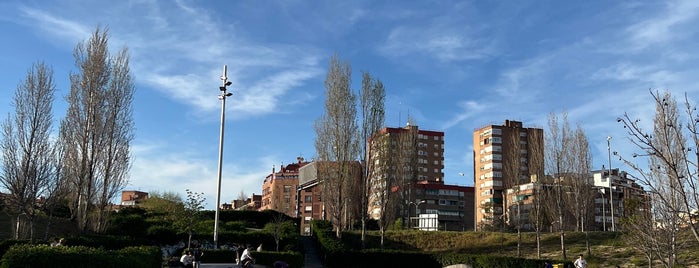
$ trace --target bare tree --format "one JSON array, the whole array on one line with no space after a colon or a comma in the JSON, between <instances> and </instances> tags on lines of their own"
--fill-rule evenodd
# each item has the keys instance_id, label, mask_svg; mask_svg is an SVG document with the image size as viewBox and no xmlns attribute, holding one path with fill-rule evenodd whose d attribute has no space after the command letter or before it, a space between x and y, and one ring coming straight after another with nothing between
<instances>
[{"instance_id":1,"label":"bare tree","mask_svg":"<svg viewBox=\"0 0 699 268\"><path fill-rule=\"evenodd\" d=\"M360 152L361 162L363 166L363 176L361 180L362 185L361 202L362 205L360 210L362 223L361 240L365 242L366 225L366 221L369 208L369 202L372 191L369 179L376 165L373 164L374 158L373 159L374 152L369 144L369 139L377 134L384 125L385 117L384 105L385 101L385 90L381 81L371 77L370 73L363 73L362 86L360 94L361 119Z\"/></svg>"},{"instance_id":2,"label":"bare tree","mask_svg":"<svg viewBox=\"0 0 699 268\"><path fill-rule=\"evenodd\" d=\"M71 213L82 230L91 229L98 232L104 230L107 219L106 214L109 203L126 184L130 167L130 143L133 138L132 103L134 88L129 68L128 52L124 47L116 56L111 57L108 50L108 30L97 28L89 40L76 46L74 53L78 73L70 74L71 90L67 97L68 109L65 118L61 121L60 139L64 157L62 161L64 173L71 188L76 190L71 192Z\"/></svg>"},{"instance_id":3,"label":"bare tree","mask_svg":"<svg viewBox=\"0 0 699 268\"><path fill-rule=\"evenodd\" d=\"M648 157L648 166L641 166L620 156L620 158L638 174L637 182L649 190L651 203L649 216L640 215L625 222L627 227L638 232L635 236L647 238L641 247L655 250L654 255L658 257L665 267L673 267L679 263L678 257L689 237L680 233L687 229L692 233L695 241L699 241L696 221L691 220L696 214L697 204L697 162L689 157L690 151L698 149L697 126L699 122L695 105L691 105L687 97L685 97L687 123L683 122L676 101L668 90L663 93L651 91L650 92L654 100L656 109L652 133L644 130L640 120L632 118L629 114L625 114L617 120L621 123L627 131L629 140L641 150L640 154L634 153L633 157ZM655 223L648 227L647 219L651 219ZM689 136L693 144L686 141Z\"/></svg>"},{"instance_id":4,"label":"bare tree","mask_svg":"<svg viewBox=\"0 0 699 268\"><path fill-rule=\"evenodd\" d=\"M569 150L569 153L572 157L569 177L572 179L566 182L569 190L567 197L568 208L576 221L576 231L581 231L585 233L586 241L586 247L589 255L591 253L589 242L589 229L588 225L590 216L593 211L594 205L594 190L591 179L589 177L592 158L590 152L588 138L579 124L573 134Z\"/></svg>"},{"instance_id":5,"label":"bare tree","mask_svg":"<svg viewBox=\"0 0 699 268\"><path fill-rule=\"evenodd\" d=\"M530 156L529 161L529 170L533 186L532 193L534 197L532 202L530 205L528 221L531 225L535 232L537 248L537 258L541 258L541 231L544 226L544 221L546 217L545 213L546 195L543 194L541 181L545 176L543 166L544 168L544 152L542 151L543 147L535 146L539 144L543 144L544 140L543 133L539 131L531 131L527 137L527 150Z\"/></svg>"},{"instance_id":6,"label":"bare tree","mask_svg":"<svg viewBox=\"0 0 699 268\"><path fill-rule=\"evenodd\" d=\"M244 191L244 190L241 189L237 196L236 200L240 201L244 201L247 200L248 196L247 195Z\"/></svg>"},{"instance_id":7,"label":"bare tree","mask_svg":"<svg viewBox=\"0 0 699 268\"><path fill-rule=\"evenodd\" d=\"M54 147L50 137L53 122L52 109L55 93L52 68L43 63L35 63L29 71L23 83L18 86L13 99L13 104L15 109L13 117L9 115L2 125L3 139L1 143L3 169L0 178L0 184L9 191L8 205L16 215L15 239L20 239L21 221L22 215L29 221L29 238L33 239L33 225L39 198L43 195L50 194L55 180L54 157Z\"/></svg>"},{"instance_id":8,"label":"bare tree","mask_svg":"<svg viewBox=\"0 0 699 268\"><path fill-rule=\"evenodd\" d=\"M358 128L356 120L356 97L350 89L351 81L351 68L349 63L342 63L336 55L330 58L330 64L325 83L326 91L325 114L316 121L315 128L317 136L315 142L316 151L318 155L318 172L322 179L322 197L324 205L338 237L339 238L346 222L343 221L347 198L344 191L352 188L359 174L357 168L356 162L359 152Z\"/></svg>"},{"instance_id":9,"label":"bare tree","mask_svg":"<svg viewBox=\"0 0 699 268\"><path fill-rule=\"evenodd\" d=\"M565 211L564 186L565 176L569 173L570 155L566 150L569 149L572 137L572 132L567 120L567 113L563 113L561 123L555 114L551 113L548 118L549 130L546 136L545 156L545 167L548 174L552 174L553 178L546 183L548 184L544 193L548 202L547 204L551 223L557 223L560 234L560 242L562 254L562 258L566 260L565 233L565 224L564 217Z\"/></svg>"},{"instance_id":10,"label":"bare tree","mask_svg":"<svg viewBox=\"0 0 699 268\"><path fill-rule=\"evenodd\" d=\"M397 185L397 189L399 194L400 206L401 215L407 220L402 223L410 225L410 207L409 202L415 202L415 197L414 188L417 181L418 167L418 151L415 149L418 148L418 128L412 118L408 118L407 126L398 134L394 140L396 142L395 155L390 157L394 158L395 168L394 172Z\"/></svg>"},{"instance_id":11,"label":"bare tree","mask_svg":"<svg viewBox=\"0 0 699 268\"><path fill-rule=\"evenodd\" d=\"M372 217L378 220L381 246L384 245L385 232L388 227L393 221L396 215L396 207L399 194L397 189L400 185L395 172L398 165L397 158L392 155L396 145L395 139L388 133L381 133L374 136L370 142L372 158L373 160L369 162L370 167L368 179L368 185L370 193L369 204L371 210Z\"/></svg>"},{"instance_id":12,"label":"bare tree","mask_svg":"<svg viewBox=\"0 0 699 268\"><path fill-rule=\"evenodd\" d=\"M521 256L521 215L520 211L521 207L520 190L520 186L527 178L523 178L522 171L522 160L523 162L522 151L523 147L521 143L522 139L520 135L521 129L517 128L512 129L506 128L503 134L505 143L502 147L504 158L508 161L503 161L502 197L503 207L503 223L515 228L517 232L517 257ZM500 232L505 232L501 228Z\"/></svg>"}]
</instances>

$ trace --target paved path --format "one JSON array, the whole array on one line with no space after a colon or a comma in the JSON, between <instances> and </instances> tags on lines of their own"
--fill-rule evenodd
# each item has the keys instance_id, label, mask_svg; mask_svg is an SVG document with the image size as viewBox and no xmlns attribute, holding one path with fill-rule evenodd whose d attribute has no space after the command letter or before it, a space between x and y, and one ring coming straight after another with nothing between
<instances>
[{"instance_id":1,"label":"paved path","mask_svg":"<svg viewBox=\"0 0 699 268\"><path fill-rule=\"evenodd\" d=\"M304 267L309 268L323 268L321 260L321 256L314 242L312 237L304 236L301 237L305 252L304 259Z\"/></svg>"},{"instance_id":2,"label":"paved path","mask_svg":"<svg viewBox=\"0 0 699 268\"><path fill-rule=\"evenodd\" d=\"M325 268L322 264L320 255L318 250L312 238L304 236L301 238L305 252L304 259L304 268ZM199 268L236 268L240 267L233 263L212 263L210 264L202 263ZM266 267L261 265L255 265L255 267ZM297 268L296 266L291 268Z\"/></svg>"}]
</instances>

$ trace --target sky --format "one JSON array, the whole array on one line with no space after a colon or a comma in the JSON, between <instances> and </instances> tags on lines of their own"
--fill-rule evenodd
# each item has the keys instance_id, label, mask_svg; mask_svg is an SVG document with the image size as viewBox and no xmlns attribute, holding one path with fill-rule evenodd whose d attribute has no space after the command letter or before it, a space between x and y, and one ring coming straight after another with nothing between
<instances>
[{"instance_id":1,"label":"sky","mask_svg":"<svg viewBox=\"0 0 699 268\"><path fill-rule=\"evenodd\" d=\"M520 121L527 127L547 128L548 115L567 113L570 124L586 131L593 155L593 170L609 164L608 152L614 150L625 156L640 151L632 146L617 118L627 113L650 128L655 108L649 90L669 90L682 104L686 93L692 104L699 93L696 83L699 73L699 1L445 1L223 1L175 1L11 0L0 2L0 112L3 118L13 111L11 97L33 63L43 61L53 68L57 91L54 115L56 129L66 110L65 97L70 89L69 74L77 72L72 52L77 44L86 40L97 27L108 27L112 53L127 46L136 89L134 102L135 138L132 143L132 168L126 190L177 193L185 197L185 189L204 193L207 210L216 207L221 102L217 99L223 65L227 65L231 97L227 98L220 203L229 203L242 192L260 194L264 178L276 167L295 162L298 155L308 160L315 158L313 123L323 114L325 98L324 79L333 54L352 65L352 89L360 89L362 71L380 79L386 87L386 126L402 128L411 116L420 129L445 132L445 182L473 187L473 130L490 124L502 125L506 119ZM625 169L622 162L612 157L611 167ZM612 136L609 151L606 137Z\"/></svg>"}]
</instances>

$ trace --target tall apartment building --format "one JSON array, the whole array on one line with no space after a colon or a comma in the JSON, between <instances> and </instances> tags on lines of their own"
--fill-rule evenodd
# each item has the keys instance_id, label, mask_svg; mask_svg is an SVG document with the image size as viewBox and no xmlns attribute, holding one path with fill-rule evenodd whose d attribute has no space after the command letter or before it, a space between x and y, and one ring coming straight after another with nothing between
<instances>
[{"instance_id":1,"label":"tall apartment building","mask_svg":"<svg viewBox=\"0 0 699 268\"><path fill-rule=\"evenodd\" d=\"M370 185L385 185L383 180L387 179L404 182L413 182L409 184L393 183L397 188L390 190L402 191L403 200L399 200L398 205L404 208L399 210L401 215L405 220L409 217L407 208L410 202L418 201L413 189L418 181L435 182L444 182L444 132L421 130L417 127L409 124L403 128L383 128L369 141L373 160L376 166L369 179ZM377 219L381 211L381 206L377 206L375 201L370 198L369 203L369 213L373 219ZM405 163L399 164L397 158L407 159L412 162L406 165L412 167L407 169ZM381 187L372 187L373 191L386 190ZM406 139L410 134L412 137L406 146ZM405 185L404 189L399 189L398 185ZM401 168L406 172L398 172ZM376 194L369 195L374 198ZM385 151L379 148L387 148ZM388 167L380 167L383 165Z\"/></svg>"},{"instance_id":2,"label":"tall apartment building","mask_svg":"<svg viewBox=\"0 0 699 268\"><path fill-rule=\"evenodd\" d=\"M507 190L519 185L527 184L532 182L532 175L543 175L544 165L543 130L539 128L525 128L520 121L506 120L503 125L488 125L473 131L473 139L475 203L475 229L480 230L482 226L493 225L496 220L501 219L506 215L504 206L509 206L509 200L518 196L508 197Z\"/></svg>"},{"instance_id":3,"label":"tall apartment building","mask_svg":"<svg viewBox=\"0 0 699 268\"><path fill-rule=\"evenodd\" d=\"M308 163L302 157L298 157L296 163L286 165L281 165L279 171L275 171L273 167L272 173L267 176L263 182L262 191L261 206L259 210L264 210L268 209L277 211L285 214L291 217L297 217L297 188L299 184L299 169Z\"/></svg>"}]
</instances>

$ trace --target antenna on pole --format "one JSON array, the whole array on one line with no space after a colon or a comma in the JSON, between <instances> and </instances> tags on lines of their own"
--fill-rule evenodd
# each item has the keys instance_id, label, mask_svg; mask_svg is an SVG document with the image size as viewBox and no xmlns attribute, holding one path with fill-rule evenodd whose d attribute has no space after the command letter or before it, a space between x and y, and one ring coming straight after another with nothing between
<instances>
[{"instance_id":1,"label":"antenna on pole","mask_svg":"<svg viewBox=\"0 0 699 268\"><path fill-rule=\"evenodd\" d=\"M227 93L227 86L230 86L232 84L227 78L227 65L224 65L222 75L220 78L222 81L222 86L220 87L221 95L218 96L218 99L222 101L221 105L220 126L219 148L218 157L217 187L216 204L215 218L214 233L214 248L218 250L218 237L220 206L221 183L222 177L222 166L223 154L224 136L225 116L225 112L226 98L232 95L232 93Z\"/></svg>"}]
</instances>

